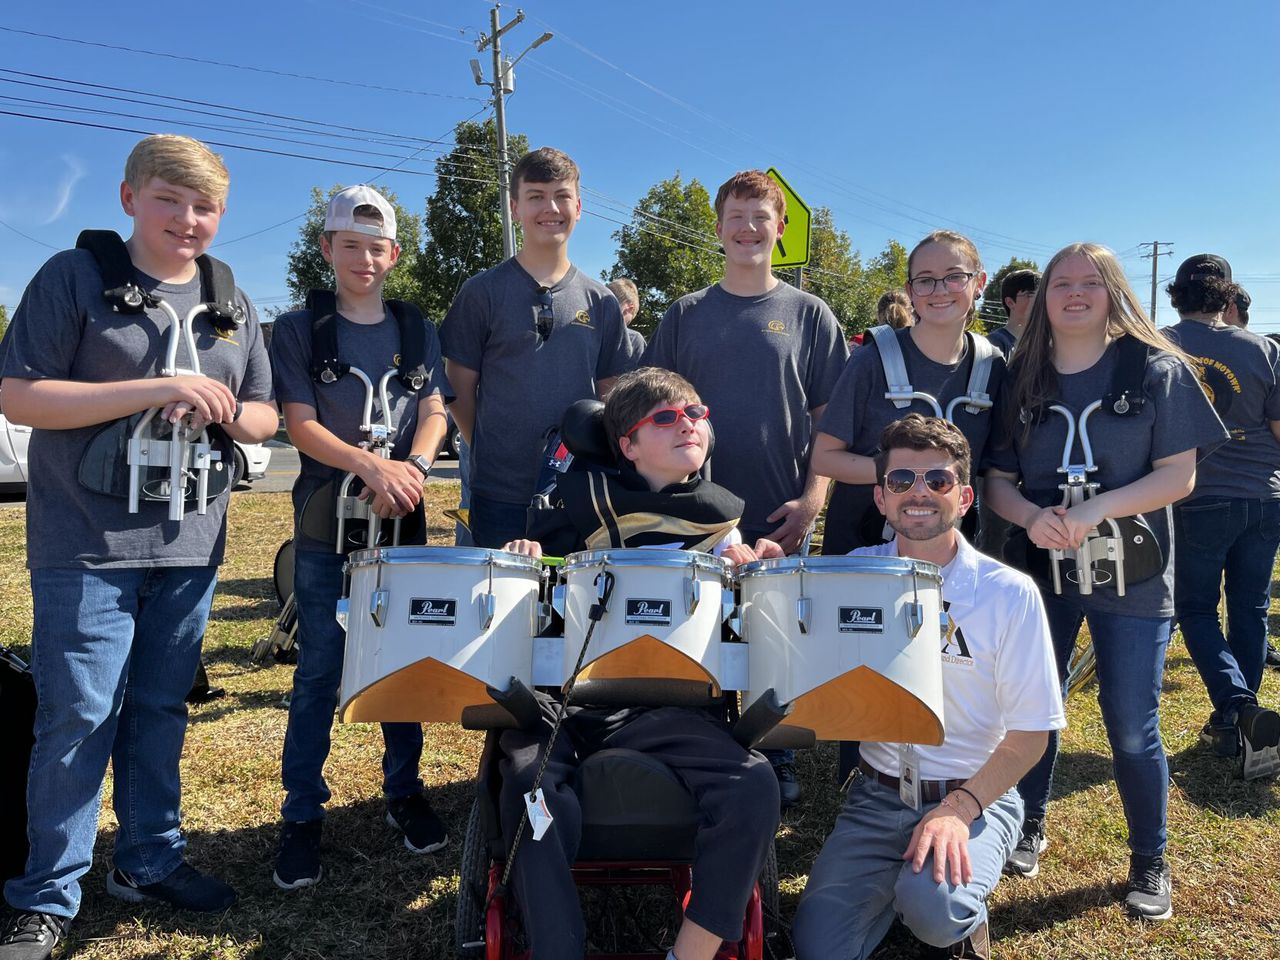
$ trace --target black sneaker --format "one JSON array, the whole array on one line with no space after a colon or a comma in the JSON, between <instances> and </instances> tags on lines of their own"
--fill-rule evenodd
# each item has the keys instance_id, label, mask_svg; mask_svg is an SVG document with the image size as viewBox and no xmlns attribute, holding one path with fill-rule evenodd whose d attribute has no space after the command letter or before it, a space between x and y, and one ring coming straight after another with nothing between
<instances>
[{"instance_id":1,"label":"black sneaker","mask_svg":"<svg viewBox=\"0 0 1280 960\"><path fill-rule=\"evenodd\" d=\"M184 861L179 867L162 880L146 885L139 884L124 871L114 868L107 876L107 893L127 902L138 903L149 901L159 901L181 909L199 912L222 912L236 903L237 895L231 887L217 878L201 873Z\"/></svg>"},{"instance_id":2,"label":"black sneaker","mask_svg":"<svg viewBox=\"0 0 1280 960\"><path fill-rule=\"evenodd\" d=\"M0 937L0 960L47 960L58 945L65 939L71 923L70 919L37 912L22 912L15 915Z\"/></svg>"},{"instance_id":3,"label":"black sneaker","mask_svg":"<svg viewBox=\"0 0 1280 960\"><path fill-rule=\"evenodd\" d=\"M1268 642L1265 658L1265 664L1269 667L1280 669L1280 651L1275 646Z\"/></svg>"},{"instance_id":4,"label":"black sneaker","mask_svg":"<svg viewBox=\"0 0 1280 960\"><path fill-rule=\"evenodd\" d=\"M1150 857L1131 854L1131 865L1124 902L1126 910L1132 917L1150 920L1164 920L1172 917L1171 886L1171 874L1169 865L1163 856Z\"/></svg>"},{"instance_id":5,"label":"black sneaker","mask_svg":"<svg viewBox=\"0 0 1280 960\"><path fill-rule=\"evenodd\" d=\"M1237 727L1233 724L1216 724L1211 721L1204 725L1199 735L1199 742L1208 748L1216 756L1226 758L1235 758L1239 751L1239 733Z\"/></svg>"},{"instance_id":6,"label":"black sneaker","mask_svg":"<svg viewBox=\"0 0 1280 960\"><path fill-rule=\"evenodd\" d=\"M292 890L315 885L322 879L323 869L320 858L320 853L323 819L303 822L285 822L282 826L272 881L282 890Z\"/></svg>"},{"instance_id":7,"label":"black sneaker","mask_svg":"<svg viewBox=\"0 0 1280 960\"><path fill-rule=\"evenodd\" d=\"M1251 748L1256 751L1280 745L1280 713L1254 704L1245 704L1238 710L1237 723L1241 736L1247 739Z\"/></svg>"},{"instance_id":8,"label":"black sneaker","mask_svg":"<svg viewBox=\"0 0 1280 960\"><path fill-rule=\"evenodd\" d=\"M794 763L782 761L773 766L778 782L781 809L786 809L798 803L802 795L802 789L797 778Z\"/></svg>"},{"instance_id":9,"label":"black sneaker","mask_svg":"<svg viewBox=\"0 0 1280 960\"><path fill-rule=\"evenodd\" d=\"M1044 821L1039 819L1029 819L1024 822L1020 839L1004 865L1003 872L1008 875L1035 878L1039 872L1039 856L1048 847Z\"/></svg>"},{"instance_id":10,"label":"black sneaker","mask_svg":"<svg viewBox=\"0 0 1280 960\"><path fill-rule=\"evenodd\" d=\"M387 803L386 823L404 832L404 846L411 852L421 854L434 852L444 848L449 840L444 826L435 813L425 795L420 793L408 797L391 799Z\"/></svg>"}]
</instances>

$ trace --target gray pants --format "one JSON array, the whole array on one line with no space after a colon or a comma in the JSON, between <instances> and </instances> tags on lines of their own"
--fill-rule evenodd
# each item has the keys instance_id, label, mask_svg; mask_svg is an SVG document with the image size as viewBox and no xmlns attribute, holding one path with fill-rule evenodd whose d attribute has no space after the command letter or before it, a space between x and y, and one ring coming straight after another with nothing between
<instances>
[{"instance_id":1,"label":"gray pants","mask_svg":"<svg viewBox=\"0 0 1280 960\"><path fill-rule=\"evenodd\" d=\"M797 960L861 960L869 955L885 936L896 914L922 942L941 947L962 941L987 919L986 901L1020 835L1024 806L1015 790L1006 791L972 826L968 848L973 870L973 882L963 886L934 882L932 855L917 875L902 857L917 822L936 804L923 804L919 812L904 806L896 791L862 776L851 786L846 804L815 862L795 915L793 937Z\"/></svg>"},{"instance_id":2,"label":"gray pants","mask_svg":"<svg viewBox=\"0 0 1280 960\"><path fill-rule=\"evenodd\" d=\"M649 710L610 734L600 747L632 749L654 756L671 768L693 796L703 816L696 840L692 893L685 914L693 922L729 941L740 938L746 905L780 821L777 781L767 761L737 744L723 727L695 711L671 707ZM580 960L584 951L585 931L578 894L570 872L581 838L581 807L571 781L580 759L568 730L561 729L541 786L554 820L540 841L531 841L527 829L516 856L511 883L535 960ZM505 731L501 738L501 814L504 837L509 847L524 807L522 796L530 787L551 729L544 717L541 731Z\"/></svg>"}]
</instances>

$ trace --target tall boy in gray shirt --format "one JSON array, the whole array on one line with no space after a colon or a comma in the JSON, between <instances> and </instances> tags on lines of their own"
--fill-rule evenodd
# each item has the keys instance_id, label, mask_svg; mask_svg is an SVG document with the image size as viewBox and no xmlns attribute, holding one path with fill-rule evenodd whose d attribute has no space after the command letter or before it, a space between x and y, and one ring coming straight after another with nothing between
<instances>
[{"instance_id":1,"label":"tall boy in gray shirt","mask_svg":"<svg viewBox=\"0 0 1280 960\"><path fill-rule=\"evenodd\" d=\"M578 166L563 152L544 147L525 155L512 171L512 214L522 227L523 246L517 255L467 280L447 313L440 332L448 378L457 396L449 409L471 449L470 529L476 546L497 547L524 536L527 508L534 492L546 430L557 425L566 407L577 399L606 394L614 379L635 365L617 300L604 285L579 272L568 259L568 242L581 213Z\"/></svg>"},{"instance_id":2,"label":"tall boy in gray shirt","mask_svg":"<svg viewBox=\"0 0 1280 960\"><path fill-rule=\"evenodd\" d=\"M181 521L168 520L169 503L143 498L132 514L124 496L89 489L79 482L81 462L93 437L114 423L155 407L165 425L188 417L195 432L211 424L240 442L260 442L277 428L267 359L253 307L238 289L232 297L244 325L217 327L205 313L193 320L196 358L179 349L177 364L203 373L161 377L171 322L159 308L147 306L142 313L115 312L94 254L80 249L56 253L29 284L3 343L2 384L6 417L34 428L30 444L27 534L34 612L32 667L39 702L28 786L30 852L25 874L6 883L5 898L17 912L0 938L0 959L44 960L63 938L80 905L80 879L90 868L107 761L113 764L118 829L106 892L127 901L158 900L186 909L221 912L237 899L230 886L187 865L180 821L179 761L186 728L185 696L194 674L225 540L227 496L216 497L201 517L189 500ZM132 284L168 303L182 317L213 294L202 286L197 260L212 243L225 208L230 176L219 157L189 137L156 135L137 143L127 162L119 196L134 228L126 242Z\"/></svg>"}]
</instances>

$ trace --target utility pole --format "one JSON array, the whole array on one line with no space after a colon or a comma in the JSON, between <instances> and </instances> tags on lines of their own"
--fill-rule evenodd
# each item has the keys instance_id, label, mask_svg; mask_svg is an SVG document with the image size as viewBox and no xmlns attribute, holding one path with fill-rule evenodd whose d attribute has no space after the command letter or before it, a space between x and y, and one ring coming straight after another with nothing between
<instances>
[{"instance_id":1,"label":"utility pole","mask_svg":"<svg viewBox=\"0 0 1280 960\"><path fill-rule=\"evenodd\" d=\"M1172 242L1154 241L1139 244L1140 247L1151 247L1151 252L1141 256L1146 259L1151 259L1152 263L1151 284L1150 317L1153 324L1155 323L1157 306L1158 261L1162 253L1160 246L1172 248ZM1172 255L1172 249L1163 250L1163 255Z\"/></svg>"},{"instance_id":2,"label":"utility pole","mask_svg":"<svg viewBox=\"0 0 1280 960\"><path fill-rule=\"evenodd\" d=\"M504 96L514 92L514 65L527 53L554 37L548 32L543 34L513 60L503 60L500 43L502 36L525 19L524 11L517 9L515 18L504 25L500 25L501 4L495 3L491 13L491 35L481 33L477 43L477 52L483 52L488 46L492 45L492 81L486 81L477 59L470 61L476 85L489 86L493 93L498 144L498 188L503 237L504 258L515 255L515 232L510 210L510 169L507 148L507 133Z\"/></svg>"}]
</instances>

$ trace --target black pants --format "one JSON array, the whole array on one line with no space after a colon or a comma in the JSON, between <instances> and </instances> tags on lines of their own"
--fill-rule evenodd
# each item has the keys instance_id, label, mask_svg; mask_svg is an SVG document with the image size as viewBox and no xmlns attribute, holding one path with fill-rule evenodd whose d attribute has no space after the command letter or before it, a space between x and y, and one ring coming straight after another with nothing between
<instances>
[{"instance_id":1,"label":"black pants","mask_svg":"<svg viewBox=\"0 0 1280 960\"><path fill-rule=\"evenodd\" d=\"M598 747L631 749L648 754L668 765L694 797L703 819L696 838L692 893L685 916L726 940L738 940L748 899L780 822L777 780L766 760L736 743L724 727L698 711L669 707L646 711L606 736ZM569 869L576 860L581 831L581 806L572 786L574 771L590 747L576 746L568 730L562 728L540 787L555 820L539 842L532 841L527 828L515 858L511 885L519 906L534 960L580 960L584 952L585 930L578 895ZM546 717L536 731L507 731L501 736L501 814L504 838L509 848L524 807L523 796L530 788L551 730Z\"/></svg>"}]
</instances>

